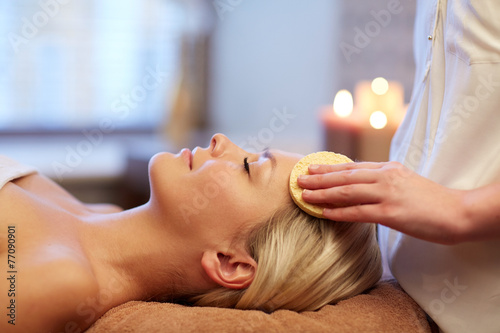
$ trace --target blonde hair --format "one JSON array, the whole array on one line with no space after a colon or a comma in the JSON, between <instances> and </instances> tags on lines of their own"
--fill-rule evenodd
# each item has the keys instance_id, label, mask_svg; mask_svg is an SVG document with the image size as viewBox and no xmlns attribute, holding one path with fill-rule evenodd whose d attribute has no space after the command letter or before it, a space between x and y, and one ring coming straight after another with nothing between
<instances>
[{"instance_id":1,"label":"blonde hair","mask_svg":"<svg viewBox=\"0 0 500 333\"><path fill-rule=\"evenodd\" d=\"M337 222L316 218L307 214L294 205L292 205L274 214L269 221L263 223L249 233L247 240L247 249L258 264L253 281L248 288L239 290L229 289L221 287L190 299L195 305L206 306L228 307L242 309L258 309L269 312L279 309L287 309L297 311L315 310L327 304L335 303L358 294L374 286L382 275L381 258L377 242L374 224Z\"/></svg>"}]
</instances>

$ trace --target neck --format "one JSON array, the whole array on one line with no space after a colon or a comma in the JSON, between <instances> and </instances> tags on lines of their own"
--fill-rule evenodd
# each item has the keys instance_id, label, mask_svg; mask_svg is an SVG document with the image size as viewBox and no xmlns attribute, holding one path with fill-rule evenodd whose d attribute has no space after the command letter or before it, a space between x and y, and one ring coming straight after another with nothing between
<instances>
[{"instance_id":1,"label":"neck","mask_svg":"<svg viewBox=\"0 0 500 333\"><path fill-rule=\"evenodd\" d=\"M192 286L209 286L209 281L201 267L201 249L194 244L184 235L180 235L173 224L168 222L168 215L155 208L154 203L149 202L144 205L133 209L114 214L101 214L93 216L82 225L81 242L100 287L100 293L107 292L113 294L113 306L132 300L150 300L158 297L170 299L178 298L189 292L197 292Z\"/></svg>"}]
</instances>

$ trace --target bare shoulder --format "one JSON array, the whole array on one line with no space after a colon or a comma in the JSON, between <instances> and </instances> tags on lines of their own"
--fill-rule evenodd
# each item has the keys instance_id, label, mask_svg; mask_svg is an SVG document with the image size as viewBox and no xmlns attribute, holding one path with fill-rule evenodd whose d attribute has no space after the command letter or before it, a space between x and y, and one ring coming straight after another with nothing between
<instances>
[{"instance_id":1,"label":"bare shoulder","mask_svg":"<svg viewBox=\"0 0 500 333\"><path fill-rule=\"evenodd\" d=\"M39 267L35 267L20 273L21 278L18 287L18 296L15 301L19 304L17 313L16 328L19 332L81 332L90 326L93 322L81 313L81 309L84 304L98 293L98 285L91 272L84 266L70 260L58 260Z\"/></svg>"},{"instance_id":2,"label":"bare shoulder","mask_svg":"<svg viewBox=\"0 0 500 333\"><path fill-rule=\"evenodd\" d=\"M67 208L68 203L78 204L92 212L103 214L114 213L124 211L121 207L113 204L103 203L89 204L83 203L78 200L64 188L44 175L36 174L21 179L16 183L19 185L33 193L37 193L45 198L49 198L63 207Z\"/></svg>"},{"instance_id":3,"label":"bare shoulder","mask_svg":"<svg viewBox=\"0 0 500 333\"><path fill-rule=\"evenodd\" d=\"M108 214L122 212L123 208L113 204L101 203L99 204L85 204L86 207L91 211L97 213L104 214Z\"/></svg>"}]
</instances>

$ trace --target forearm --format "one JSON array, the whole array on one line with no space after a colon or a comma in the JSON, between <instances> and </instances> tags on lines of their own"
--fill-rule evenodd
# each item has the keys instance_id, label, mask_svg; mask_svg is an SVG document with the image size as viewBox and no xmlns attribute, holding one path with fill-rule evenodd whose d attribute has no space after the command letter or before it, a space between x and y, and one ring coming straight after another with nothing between
<instances>
[{"instance_id":1,"label":"forearm","mask_svg":"<svg viewBox=\"0 0 500 333\"><path fill-rule=\"evenodd\" d=\"M399 163L394 162L382 163L361 162L338 165L325 165L309 171L311 175L297 179L301 187L310 190L303 193L304 200L314 204L343 204L339 207L324 210L322 215L330 220L352 222L370 222L379 223L414 237L441 244L452 245L464 242L475 241L500 240L500 182L472 190L452 190L419 175Z\"/></svg>"},{"instance_id":2,"label":"forearm","mask_svg":"<svg viewBox=\"0 0 500 333\"><path fill-rule=\"evenodd\" d=\"M466 231L464 229L464 241L478 241L500 239L500 183L495 183L473 190L467 191L464 196L464 210L467 223Z\"/></svg>"}]
</instances>

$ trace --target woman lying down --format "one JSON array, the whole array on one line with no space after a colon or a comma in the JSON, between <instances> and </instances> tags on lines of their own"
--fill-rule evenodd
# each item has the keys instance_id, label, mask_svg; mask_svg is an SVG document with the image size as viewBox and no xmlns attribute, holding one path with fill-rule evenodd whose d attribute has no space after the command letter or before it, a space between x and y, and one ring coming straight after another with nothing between
<instances>
[{"instance_id":1,"label":"woman lying down","mask_svg":"<svg viewBox=\"0 0 500 333\"><path fill-rule=\"evenodd\" d=\"M288 181L291 170L301 156L273 150L257 154L246 152L218 133L211 140L209 148L183 149L179 154L162 153L155 155L149 163L151 199L142 206L124 211L112 206L92 206L81 203L52 181L28 168L5 158L0 158L0 200L1 260L4 274L10 234L15 236L15 298L7 295L11 281L1 278L1 308L15 300L14 318L2 316L0 332L76 332L87 328L109 309L132 300L179 301L194 305L264 310L268 312L279 309L288 309L296 311L313 310L360 293L373 286L380 279L381 267L374 225L361 223L341 223L315 218L303 212L294 204L288 193Z\"/></svg>"}]
</instances>

